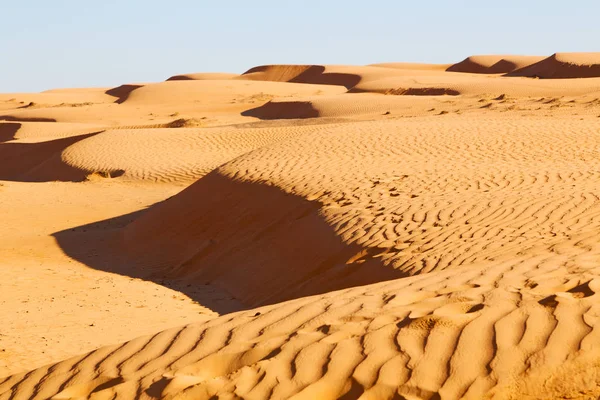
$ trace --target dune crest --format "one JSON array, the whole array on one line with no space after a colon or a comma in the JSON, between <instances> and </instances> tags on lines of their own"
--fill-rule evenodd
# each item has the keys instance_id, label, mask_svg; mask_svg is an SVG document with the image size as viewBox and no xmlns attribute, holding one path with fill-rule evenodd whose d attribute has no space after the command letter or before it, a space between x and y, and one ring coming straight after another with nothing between
<instances>
[{"instance_id":1,"label":"dune crest","mask_svg":"<svg viewBox=\"0 0 600 400\"><path fill-rule=\"evenodd\" d=\"M192 73L190 74L185 74L175 75L168 78L167 81L184 80L225 80L232 79L240 75L231 73Z\"/></svg>"}]
</instances>

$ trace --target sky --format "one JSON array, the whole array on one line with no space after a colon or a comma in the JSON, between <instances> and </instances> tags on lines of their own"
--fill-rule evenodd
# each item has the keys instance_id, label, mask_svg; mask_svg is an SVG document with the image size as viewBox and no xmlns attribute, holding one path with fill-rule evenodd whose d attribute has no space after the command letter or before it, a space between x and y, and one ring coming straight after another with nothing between
<instances>
[{"instance_id":1,"label":"sky","mask_svg":"<svg viewBox=\"0 0 600 400\"><path fill-rule=\"evenodd\" d=\"M243 72L256 65L279 63L318 64L350 64L361 65L380 62L415 62L452 63L474 54L508 54L549 55L558 52L600 51L600 0L512 0L492 1L470 0L311 0L294 1L274 0L161 0L104 0L100 1L64 0L2 0L2 22L0 26L0 92L27 92L66 87L108 87L126 83L162 81L172 75L195 72Z\"/></svg>"}]
</instances>

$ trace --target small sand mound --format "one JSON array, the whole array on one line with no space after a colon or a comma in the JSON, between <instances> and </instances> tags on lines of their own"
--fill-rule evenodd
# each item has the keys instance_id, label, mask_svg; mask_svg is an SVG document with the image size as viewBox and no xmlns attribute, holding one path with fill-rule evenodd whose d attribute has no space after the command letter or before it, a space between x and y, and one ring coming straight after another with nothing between
<instances>
[{"instance_id":1,"label":"small sand mound","mask_svg":"<svg viewBox=\"0 0 600 400\"><path fill-rule=\"evenodd\" d=\"M195 127L202 126L202 120L198 119L190 119L180 118L169 123L165 124L165 128L174 128Z\"/></svg>"},{"instance_id":2,"label":"small sand mound","mask_svg":"<svg viewBox=\"0 0 600 400\"><path fill-rule=\"evenodd\" d=\"M546 79L564 79L600 77L600 52L595 53L557 53L532 65L524 67L507 74L507 76L536 77Z\"/></svg>"},{"instance_id":3,"label":"small sand mound","mask_svg":"<svg viewBox=\"0 0 600 400\"><path fill-rule=\"evenodd\" d=\"M477 73L475 74L498 74L511 72L515 70L535 63L543 59L543 57L535 56L518 56L510 55L506 56L500 55L477 55L468 57L464 60L447 68L447 72Z\"/></svg>"}]
</instances>

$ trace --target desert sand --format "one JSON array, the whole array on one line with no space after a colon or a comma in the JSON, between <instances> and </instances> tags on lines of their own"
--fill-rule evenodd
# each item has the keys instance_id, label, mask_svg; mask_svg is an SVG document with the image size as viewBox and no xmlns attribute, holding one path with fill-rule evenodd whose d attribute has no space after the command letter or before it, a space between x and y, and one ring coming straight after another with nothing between
<instances>
[{"instance_id":1,"label":"desert sand","mask_svg":"<svg viewBox=\"0 0 600 400\"><path fill-rule=\"evenodd\" d=\"M39 93L0 93L0 288L0 399L482 399L588 399L600 397L600 233L600 53L559 53L549 56L475 55L454 64L379 63L366 66L332 65L270 65L253 67L243 74L210 72L176 74L160 82L131 82L112 88L57 89Z\"/></svg>"}]
</instances>

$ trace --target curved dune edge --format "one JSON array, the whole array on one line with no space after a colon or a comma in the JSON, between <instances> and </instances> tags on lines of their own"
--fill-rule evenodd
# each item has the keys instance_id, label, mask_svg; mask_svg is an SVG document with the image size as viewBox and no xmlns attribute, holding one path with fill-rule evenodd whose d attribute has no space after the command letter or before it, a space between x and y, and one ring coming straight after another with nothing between
<instances>
[{"instance_id":1,"label":"curved dune edge","mask_svg":"<svg viewBox=\"0 0 600 400\"><path fill-rule=\"evenodd\" d=\"M310 129L305 127L293 129L282 127L248 129L226 128L186 128L190 121L180 120L162 127L152 128L98 130L83 124L53 123L51 128L56 128L56 133L66 137L37 137L38 130L44 130L47 123L0 123L0 138L4 135L9 139L22 135L31 140L0 143L0 155L4 159L0 166L0 178L7 180L24 180L33 182L58 181L81 182L94 175L112 178L118 177L129 180L165 183L189 183L200 178L221 165L241 155L261 147L299 136ZM43 132L49 135L54 131L50 128Z\"/></svg>"},{"instance_id":2,"label":"curved dune edge","mask_svg":"<svg viewBox=\"0 0 600 400\"><path fill-rule=\"evenodd\" d=\"M474 55L476 56L471 56L460 62L452 65L447 68L446 71L451 72L455 72L481 74L497 74L508 73L535 63L544 59L544 57L536 56L495 55Z\"/></svg>"},{"instance_id":3,"label":"curved dune edge","mask_svg":"<svg viewBox=\"0 0 600 400\"><path fill-rule=\"evenodd\" d=\"M103 129L103 125L95 124L71 123L25 122L0 122L0 143L15 140L27 141L29 143L82 135L88 133L97 132Z\"/></svg>"},{"instance_id":4,"label":"curved dune edge","mask_svg":"<svg viewBox=\"0 0 600 400\"><path fill-rule=\"evenodd\" d=\"M591 78L600 77L600 53L557 53L534 64L521 68L510 73L506 76L536 77L546 79L562 79Z\"/></svg>"},{"instance_id":5,"label":"curved dune edge","mask_svg":"<svg viewBox=\"0 0 600 400\"><path fill-rule=\"evenodd\" d=\"M563 284L552 278L553 255L534 263L515 260L482 268L465 268L340 291L228 315L206 322L184 326L108 347L24 374L9 377L0 383L0 399L134 398L207 399L218 397L319 399L353 398L376 399L411 398L524 398L549 399L563 397L582 399L600 396L600 378L595 367L600 359L598 320L596 313L600 281L585 277L585 268L575 268L565 271Z\"/></svg>"},{"instance_id":6,"label":"curved dune edge","mask_svg":"<svg viewBox=\"0 0 600 400\"><path fill-rule=\"evenodd\" d=\"M87 174L100 173L113 177L120 176L126 179L166 183L190 183L200 178L221 165L241 155L261 147L301 135L305 128L290 129L282 128L261 128L240 130L235 128L187 128L180 128L140 129L130 129L108 130L97 135L75 143L62 151L60 162L72 168L83 171Z\"/></svg>"},{"instance_id":7,"label":"curved dune edge","mask_svg":"<svg viewBox=\"0 0 600 400\"><path fill-rule=\"evenodd\" d=\"M132 92L144 86L140 84L124 84L117 87L112 88L106 91L106 94L116 98L115 103L119 104L124 103Z\"/></svg>"},{"instance_id":8,"label":"curved dune edge","mask_svg":"<svg viewBox=\"0 0 600 400\"><path fill-rule=\"evenodd\" d=\"M231 73L220 73L194 73L175 75L170 77L165 81L188 80L229 80L239 76L239 74Z\"/></svg>"}]
</instances>

